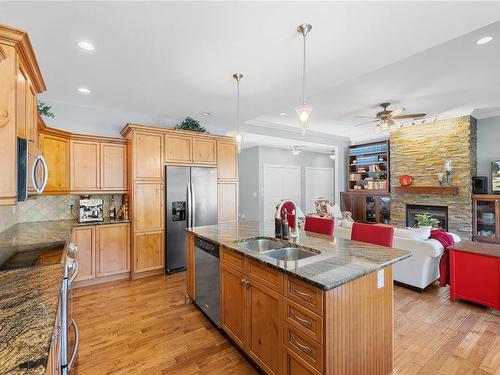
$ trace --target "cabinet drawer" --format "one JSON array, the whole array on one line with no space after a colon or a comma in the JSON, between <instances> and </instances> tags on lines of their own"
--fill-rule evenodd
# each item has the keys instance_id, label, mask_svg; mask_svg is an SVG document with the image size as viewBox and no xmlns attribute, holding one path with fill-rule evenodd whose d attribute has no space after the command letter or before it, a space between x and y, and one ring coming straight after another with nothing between
<instances>
[{"instance_id":1,"label":"cabinet drawer","mask_svg":"<svg viewBox=\"0 0 500 375\"><path fill-rule=\"evenodd\" d=\"M284 362L283 367L283 375L321 375L321 373L319 372L307 362L285 346L283 348L283 354L282 354Z\"/></svg>"},{"instance_id":2,"label":"cabinet drawer","mask_svg":"<svg viewBox=\"0 0 500 375\"><path fill-rule=\"evenodd\" d=\"M284 274L281 272L256 261L247 258L246 272L248 276L275 291L282 293L283 287L283 280Z\"/></svg>"},{"instance_id":3,"label":"cabinet drawer","mask_svg":"<svg viewBox=\"0 0 500 375\"><path fill-rule=\"evenodd\" d=\"M222 249L220 257L222 262L228 264L234 268L241 272L244 272L244 256L232 250L229 250L223 247L222 248Z\"/></svg>"},{"instance_id":4,"label":"cabinet drawer","mask_svg":"<svg viewBox=\"0 0 500 375\"><path fill-rule=\"evenodd\" d=\"M324 317L323 299L324 301L324 291L309 284L287 275L286 277L284 295L291 300L312 311Z\"/></svg>"},{"instance_id":5,"label":"cabinet drawer","mask_svg":"<svg viewBox=\"0 0 500 375\"><path fill-rule=\"evenodd\" d=\"M324 365L323 363L324 351L324 347L310 338L303 334L286 323L284 323L284 343L286 347L306 362L317 370L322 373Z\"/></svg>"},{"instance_id":6,"label":"cabinet drawer","mask_svg":"<svg viewBox=\"0 0 500 375\"><path fill-rule=\"evenodd\" d=\"M284 301L284 315L283 320L293 327L310 337L319 343L323 345L323 318L293 302L285 298Z\"/></svg>"}]
</instances>

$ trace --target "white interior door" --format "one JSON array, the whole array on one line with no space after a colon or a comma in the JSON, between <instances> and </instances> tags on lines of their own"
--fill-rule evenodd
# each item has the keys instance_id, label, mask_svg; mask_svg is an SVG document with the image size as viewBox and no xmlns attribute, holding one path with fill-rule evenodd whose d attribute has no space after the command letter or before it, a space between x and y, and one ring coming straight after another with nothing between
<instances>
[{"instance_id":1,"label":"white interior door","mask_svg":"<svg viewBox=\"0 0 500 375\"><path fill-rule=\"evenodd\" d=\"M274 216L277 203L283 199L288 199L293 200L296 204L300 205L301 189L301 176L300 167L295 166L264 165L263 182L264 221L273 221Z\"/></svg>"},{"instance_id":2,"label":"white interior door","mask_svg":"<svg viewBox=\"0 0 500 375\"><path fill-rule=\"evenodd\" d=\"M316 211L314 201L318 199L329 199L334 201L334 168L305 167L305 179L306 201L306 213L315 213Z\"/></svg>"}]
</instances>

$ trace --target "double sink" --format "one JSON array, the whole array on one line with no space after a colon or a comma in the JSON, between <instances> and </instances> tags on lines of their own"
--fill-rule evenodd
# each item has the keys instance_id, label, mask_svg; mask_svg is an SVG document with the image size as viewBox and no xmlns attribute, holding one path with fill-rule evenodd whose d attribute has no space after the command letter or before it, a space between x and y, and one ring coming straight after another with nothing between
<instances>
[{"instance_id":1,"label":"double sink","mask_svg":"<svg viewBox=\"0 0 500 375\"><path fill-rule=\"evenodd\" d=\"M315 252L286 244L276 240L264 237L258 237L256 238L248 239L241 241L237 241L236 244L240 247L247 250L255 251L263 255L277 260L286 261L294 261L307 258L313 256L320 254L320 252Z\"/></svg>"}]
</instances>

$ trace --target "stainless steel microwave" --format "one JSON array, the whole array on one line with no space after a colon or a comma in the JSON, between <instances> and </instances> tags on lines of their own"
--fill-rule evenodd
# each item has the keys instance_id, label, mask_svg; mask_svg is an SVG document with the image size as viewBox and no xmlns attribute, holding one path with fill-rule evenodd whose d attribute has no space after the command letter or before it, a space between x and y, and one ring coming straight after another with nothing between
<instances>
[{"instance_id":1,"label":"stainless steel microwave","mask_svg":"<svg viewBox=\"0 0 500 375\"><path fill-rule=\"evenodd\" d=\"M41 194L44 190L46 186L48 177L48 170L46 162L41 154L36 157L31 165L30 164L28 156L28 140L26 139L18 138L17 146L18 156L18 163L17 167L18 175L18 182L17 187L18 201L25 201L28 196L28 191L29 179L31 178L34 191L38 194Z\"/></svg>"}]
</instances>

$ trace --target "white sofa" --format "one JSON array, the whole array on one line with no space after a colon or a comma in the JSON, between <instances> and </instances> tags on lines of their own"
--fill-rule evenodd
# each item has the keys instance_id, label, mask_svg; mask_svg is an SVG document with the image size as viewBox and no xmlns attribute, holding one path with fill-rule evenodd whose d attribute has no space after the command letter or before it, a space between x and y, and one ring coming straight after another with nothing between
<instances>
[{"instance_id":1,"label":"white sofa","mask_svg":"<svg viewBox=\"0 0 500 375\"><path fill-rule=\"evenodd\" d=\"M393 244L394 248L406 250L411 252L412 256L404 260L393 265L393 272L394 280L421 292L429 285L439 278L439 261L444 249L440 242L434 239L422 239L429 236L420 231L396 228ZM351 238L351 230L348 223L336 220L334 231L334 236L349 239ZM450 233L454 238L455 242L460 242L460 237L455 234Z\"/></svg>"}]
</instances>

